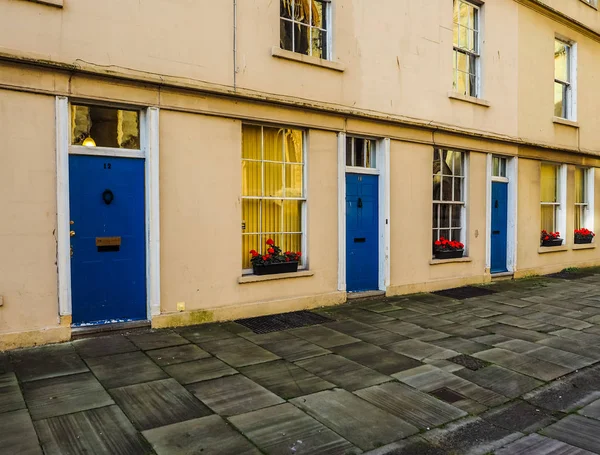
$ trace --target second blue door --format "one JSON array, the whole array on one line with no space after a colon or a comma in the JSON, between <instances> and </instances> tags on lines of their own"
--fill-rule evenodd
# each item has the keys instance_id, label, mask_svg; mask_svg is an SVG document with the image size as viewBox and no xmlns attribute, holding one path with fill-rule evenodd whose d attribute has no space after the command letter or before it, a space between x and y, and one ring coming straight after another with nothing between
<instances>
[{"instance_id":1,"label":"second blue door","mask_svg":"<svg viewBox=\"0 0 600 455\"><path fill-rule=\"evenodd\" d=\"M501 273L507 271L507 233L508 225L507 221L508 183L500 182L492 182L492 201L491 232L491 273Z\"/></svg>"},{"instance_id":2,"label":"second blue door","mask_svg":"<svg viewBox=\"0 0 600 455\"><path fill-rule=\"evenodd\" d=\"M121 321L146 319L145 207L144 197L145 167L142 159L70 155L69 160L70 186L71 240L71 268L72 314L74 324L97 324Z\"/></svg>"},{"instance_id":3,"label":"second blue door","mask_svg":"<svg viewBox=\"0 0 600 455\"><path fill-rule=\"evenodd\" d=\"M374 175L352 174L346 174L346 275L347 291L352 292L374 290L379 289L379 238L378 215L379 211L378 196L378 176Z\"/></svg>"}]
</instances>

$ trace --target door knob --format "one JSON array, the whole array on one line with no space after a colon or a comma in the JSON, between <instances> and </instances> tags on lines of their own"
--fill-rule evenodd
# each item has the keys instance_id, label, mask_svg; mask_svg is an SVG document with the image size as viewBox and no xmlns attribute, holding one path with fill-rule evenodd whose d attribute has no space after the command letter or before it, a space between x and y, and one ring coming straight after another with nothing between
<instances>
[{"instance_id":1,"label":"door knob","mask_svg":"<svg viewBox=\"0 0 600 455\"><path fill-rule=\"evenodd\" d=\"M76 236L75 235L75 231L71 230L70 233L70 237Z\"/></svg>"},{"instance_id":2,"label":"door knob","mask_svg":"<svg viewBox=\"0 0 600 455\"><path fill-rule=\"evenodd\" d=\"M72 219L70 222L70 225L73 225L74 223L74 222Z\"/></svg>"}]
</instances>

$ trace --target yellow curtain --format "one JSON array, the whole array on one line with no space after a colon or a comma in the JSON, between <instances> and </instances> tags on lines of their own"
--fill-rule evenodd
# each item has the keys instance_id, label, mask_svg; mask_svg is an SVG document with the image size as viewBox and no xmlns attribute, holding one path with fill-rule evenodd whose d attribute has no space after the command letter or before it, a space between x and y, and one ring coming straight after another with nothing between
<instances>
[{"instance_id":1,"label":"yellow curtain","mask_svg":"<svg viewBox=\"0 0 600 455\"><path fill-rule=\"evenodd\" d=\"M550 164L542 163L541 168L541 180L540 187L541 193L541 202L557 202L557 166Z\"/></svg>"}]
</instances>

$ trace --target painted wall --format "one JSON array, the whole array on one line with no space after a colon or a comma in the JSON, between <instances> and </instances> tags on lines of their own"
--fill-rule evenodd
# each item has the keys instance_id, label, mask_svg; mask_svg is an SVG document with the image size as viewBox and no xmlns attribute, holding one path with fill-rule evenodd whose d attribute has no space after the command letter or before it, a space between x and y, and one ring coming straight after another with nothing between
<instances>
[{"instance_id":1,"label":"painted wall","mask_svg":"<svg viewBox=\"0 0 600 455\"><path fill-rule=\"evenodd\" d=\"M0 334L29 329L40 329L58 325L57 279L55 230L56 226L56 184L54 102L54 97L0 90L0 202L0 295L4 297L4 304L0 309Z\"/></svg>"}]
</instances>

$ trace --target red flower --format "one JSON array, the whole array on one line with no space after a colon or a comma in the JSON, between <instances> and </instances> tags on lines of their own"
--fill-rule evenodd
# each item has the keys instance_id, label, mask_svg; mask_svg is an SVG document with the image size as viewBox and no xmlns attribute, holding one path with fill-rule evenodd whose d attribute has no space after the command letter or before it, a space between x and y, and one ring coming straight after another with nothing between
<instances>
[{"instance_id":1,"label":"red flower","mask_svg":"<svg viewBox=\"0 0 600 455\"><path fill-rule=\"evenodd\" d=\"M286 262L290 262L290 258L288 257L286 257Z\"/></svg>"},{"instance_id":2,"label":"red flower","mask_svg":"<svg viewBox=\"0 0 600 455\"><path fill-rule=\"evenodd\" d=\"M270 255L265 255L263 256L262 257L263 261L265 261L269 259L270 257Z\"/></svg>"},{"instance_id":3,"label":"red flower","mask_svg":"<svg viewBox=\"0 0 600 455\"><path fill-rule=\"evenodd\" d=\"M253 251L252 249L249 253L254 256L257 254L257 251L253 249Z\"/></svg>"},{"instance_id":4,"label":"red flower","mask_svg":"<svg viewBox=\"0 0 600 455\"><path fill-rule=\"evenodd\" d=\"M266 242L266 244L271 246L274 245L274 241L272 239L268 239Z\"/></svg>"},{"instance_id":5,"label":"red flower","mask_svg":"<svg viewBox=\"0 0 600 455\"><path fill-rule=\"evenodd\" d=\"M272 248L270 248L267 250L269 254L272 254L276 251Z\"/></svg>"},{"instance_id":6,"label":"red flower","mask_svg":"<svg viewBox=\"0 0 600 455\"><path fill-rule=\"evenodd\" d=\"M546 235L544 238L544 240L549 240L550 238L550 237Z\"/></svg>"},{"instance_id":7,"label":"red flower","mask_svg":"<svg viewBox=\"0 0 600 455\"><path fill-rule=\"evenodd\" d=\"M438 239L436 242L435 240L435 245L438 246L442 245L441 244L441 243Z\"/></svg>"},{"instance_id":8,"label":"red flower","mask_svg":"<svg viewBox=\"0 0 600 455\"><path fill-rule=\"evenodd\" d=\"M301 256L301 252L297 252L296 254L299 258Z\"/></svg>"}]
</instances>

